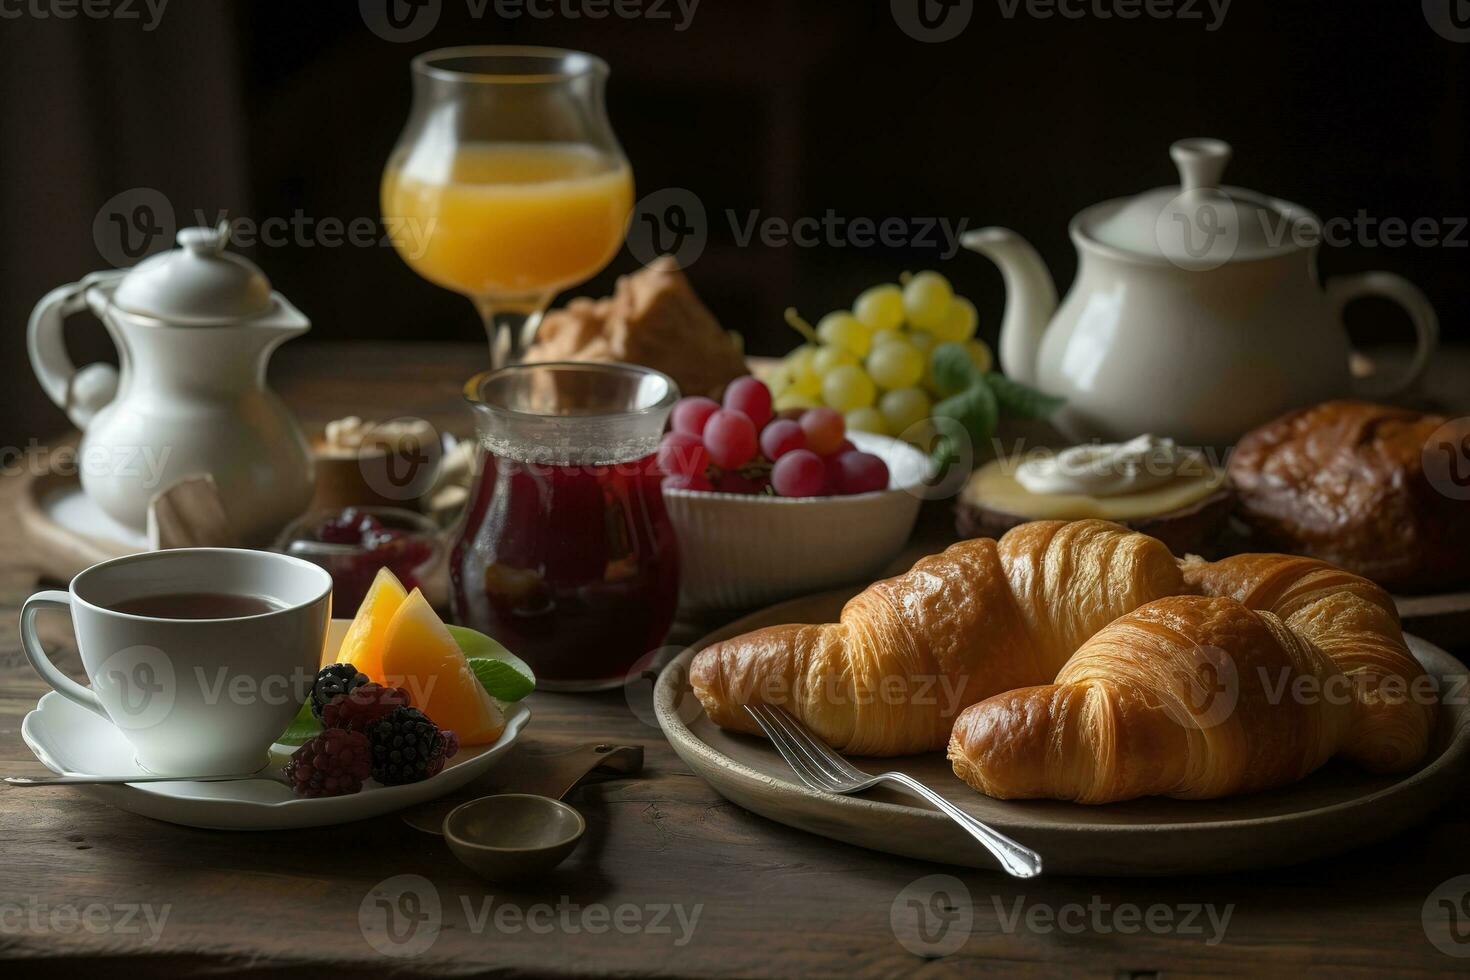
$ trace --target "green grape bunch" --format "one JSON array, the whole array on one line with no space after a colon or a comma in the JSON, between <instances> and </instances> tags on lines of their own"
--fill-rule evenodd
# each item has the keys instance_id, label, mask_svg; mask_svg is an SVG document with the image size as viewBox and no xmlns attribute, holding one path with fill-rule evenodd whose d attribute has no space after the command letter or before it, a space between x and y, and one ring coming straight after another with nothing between
<instances>
[{"instance_id":1,"label":"green grape bunch","mask_svg":"<svg viewBox=\"0 0 1470 980\"><path fill-rule=\"evenodd\" d=\"M993 363L992 350L976 336L979 316L972 302L956 294L950 282L940 272L926 271L901 276L901 282L876 285L859 294L850 310L833 311L820 319L814 329L793 310L787 311L787 321L808 341L788 354L768 379L778 411L826 407L842 412L849 429L922 441L926 435L915 426L932 415L933 405L943 395L934 379L932 351L947 342L963 346L979 372L989 372Z\"/></svg>"}]
</instances>

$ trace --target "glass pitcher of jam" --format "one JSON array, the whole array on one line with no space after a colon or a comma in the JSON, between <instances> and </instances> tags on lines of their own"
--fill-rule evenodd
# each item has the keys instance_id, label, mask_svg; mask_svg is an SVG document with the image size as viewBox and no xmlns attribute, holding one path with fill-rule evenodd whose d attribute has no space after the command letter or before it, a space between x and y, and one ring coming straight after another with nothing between
<instances>
[{"instance_id":1,"label":"glass pitcher of jam","mask_svg":"<svg viewBox=\"0 0 1470 980\"><path fill-rule=\"evenodd\" d=\"M465 395L473 409L481 452L466 515L454 538L450 559L453 617L459 623L491 635L533 666L542 689L595 690L620 686L637 660L662 644L677 606L678 551L664 503L655 452L678 390L672 379L656 371L631 365L590 363L519 364L480 375L466 383Z\"/></svg>"}]
</instances>

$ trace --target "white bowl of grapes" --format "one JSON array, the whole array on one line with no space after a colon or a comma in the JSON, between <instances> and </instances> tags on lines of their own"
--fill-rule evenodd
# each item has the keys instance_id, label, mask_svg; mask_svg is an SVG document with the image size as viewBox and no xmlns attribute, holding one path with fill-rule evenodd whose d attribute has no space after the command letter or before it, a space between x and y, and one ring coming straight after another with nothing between
<instances>
[{"instance_id":1,"label":"white bowl of grapes","mask_svg":"<svg viewBox=\"0 0 1470 980\"><path fill-rule=\"evenodd\" d=\"M938 272L926 271L865 290L848 309L828 313L813 328L792 309L786 319L806 341L757 377L739 378L726 387L721 404L706 398L686 398L676 405L659 456L667 504L682 548L681 603L686 610L746 608L805 593L872 578L900 554L908 539L934 469L927 451L934 448L935 419L959 417L971 437L984 434L984 420L966 419L960 389L992 374L991 350L977 337L977 309Z\"/></svg>"},{"instance_id":2,"label":"white bowl of grapes","mask_svg":"<svg viewBox=\"0 0 1470 980\"><path fill-rule=\"evenodd\" d=\"M674 408L671 427L659 449L658 462L664 474L663 496L679 542L681 558L680 601L684 610L739 610L873 576L902 550L914 526L929 469L929 457L900 439L847 429L843 414L826 407L775 411L769 387L752 376L729 384L722 405L707 398L684 398Z\"/></svg>"},{"instance_id":3,"label":"white bowl of grapes","mask_svg":"<svg viewBox=\"0 0 1470 980\"><path fill-rule=\"evenodd\" d=\"M977 309L940 274L929 270L865 290L848 309L827 314L812 328L792 309L786 319L806 341L760 375L731 381L719 403L707 398L685 398L675 406L659 455L665 498L682 548L681 603L686 610L746 608L873 577L896 557L906 544L935 467L930 459L938 418L961 424L971 439L984 435L991 420L967 418L965 387L984 384L996 396L1021 389L1013 384L997 390L990 349L977 336Z\"/></svg>"}]
</instances>

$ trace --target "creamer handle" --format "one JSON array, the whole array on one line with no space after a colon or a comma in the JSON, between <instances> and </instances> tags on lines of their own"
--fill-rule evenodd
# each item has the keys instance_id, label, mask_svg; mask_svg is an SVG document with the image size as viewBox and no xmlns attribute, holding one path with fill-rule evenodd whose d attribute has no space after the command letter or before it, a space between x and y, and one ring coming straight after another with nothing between
<instances>
[{"instance_id":1,"label":"creamer handle","mask_svg":"<svg viewBox=\"0 0 1470 980\"><path fill-rule=\"evenodd\" d=\"M28 324L27 344L32 368L47 394L68 416L78 428L85 429L94 415L115 397L118 384L118 371L110 365L98 363L76 370L66 349L63 329L65 318L86 308L86 291L93 286L121 278L121 271L91 273L80 281L52 290L34 308Z\"/></svg>"}]
</instances>

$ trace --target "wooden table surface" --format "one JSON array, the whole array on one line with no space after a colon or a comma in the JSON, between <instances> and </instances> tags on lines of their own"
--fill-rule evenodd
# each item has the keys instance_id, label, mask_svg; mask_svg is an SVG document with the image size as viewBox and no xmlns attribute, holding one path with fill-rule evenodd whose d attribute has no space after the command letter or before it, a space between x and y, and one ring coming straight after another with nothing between
<instances>
[{"instance_id":1,"label":"wooden table surface","mask_svg":"<svg viewBox=\"0 0 1470 980\"><path fill-rule=\"evenodd\" d=\"M1153 975L1463 973L1470 967L1470 794L1463 793L1428 824L1391 841L1334 859L1260 874L1168 879L1045 878L1028 882L870 853L773 824L725 802L679 762L652 723L648 685L595 696L534 694L529 732L485 787L534 786L540 755L594 740L643 745L647 753L643 777L588 785L569 798L588 819L589 835L570 860L534 888L488 887L456 862L439 839L408 829L395 815L329 829L251 835L180 828L120 812L72 790L0 787L0 955L5 975L80 975L99 968L128 968L146 976L264 974L523 975L572 974L759 976L929 976L996 970L1009 974ZM382 346L346 349L296 346L280 354L274 380L308 425L348 413L418 415L459 433L469 429L457 388L484 360L481 347ZM16 609L36 583L25 571L0 569L0 769L7 773L40 773L19 735L20 721L45 689L17 649ZM421 914L386 920L376 898L407 888ZM941 545L946 517L941 507L927 516L918 547ZM63 667L81 676L64 629L53 623ZM685 643L707 624L684 625Z\"/></svg>"}]
</instances>

